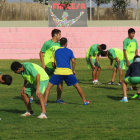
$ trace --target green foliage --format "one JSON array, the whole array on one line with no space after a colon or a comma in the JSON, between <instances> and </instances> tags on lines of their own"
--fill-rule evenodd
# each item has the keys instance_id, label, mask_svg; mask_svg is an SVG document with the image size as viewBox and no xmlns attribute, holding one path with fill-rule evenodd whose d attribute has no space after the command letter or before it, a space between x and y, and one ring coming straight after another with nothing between
<instances>
[{"instance_id":1,"label":"green foliage","mask_svg":"<svg viewBox=\"0 0 140 140\"><path fill-rule=\"evenodd\" d=\"M127 6L131 3L130 2L129 0L118 0L120 1L116 0L113 0L113 12L118 14L122 13L120 14L124 14L126 11Z\"/></svg>"}]
</instances>

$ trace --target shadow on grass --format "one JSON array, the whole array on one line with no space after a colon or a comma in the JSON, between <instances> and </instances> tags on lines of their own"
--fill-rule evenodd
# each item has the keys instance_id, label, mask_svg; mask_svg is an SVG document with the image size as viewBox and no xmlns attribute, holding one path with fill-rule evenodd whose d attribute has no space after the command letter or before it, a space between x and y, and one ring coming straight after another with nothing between
<instances>
[{"instance_id":1,"label":"shadow on grass","mask_svg":"<svg viewBox=\"0 0 140 140\"><path fill-rule=\"evenodd\" d=\"M123 98L122 97L110 96L106 96L109 98L113 100L115 100L119 101Z\"/></svg>"},{"instance_id":2,"label":"shadow on grass","mask_svg":"<svg viewBox=\"0 0 140 140\"><path fill-rule=\"evenodd\" d=\"M10 113L21 114L26 112L21 110L15 109L0 109L0 112L6 112Z\"/></svg>"},{"instance_id":3,"label":"shadow on grass","mask_svg":"<svg viewBox=\"0 0 140 140\"><path fill-rule=\"evenodd\" d=\"M17 96L13 97L13 99L16 99L23 100L21 96Z\"/></svg>"},{"instance_id":4,"label":"shadow on grass","mask_svg":"<svg viewBox=\"0 0 140 140\"><path fill-rule=\"evenodd\" d=\"M116 90L121 90L119 88L113 87L101 86L97 86L99 85L93 87L96 88L105 89Z\"/></svg>"}]
</instances>

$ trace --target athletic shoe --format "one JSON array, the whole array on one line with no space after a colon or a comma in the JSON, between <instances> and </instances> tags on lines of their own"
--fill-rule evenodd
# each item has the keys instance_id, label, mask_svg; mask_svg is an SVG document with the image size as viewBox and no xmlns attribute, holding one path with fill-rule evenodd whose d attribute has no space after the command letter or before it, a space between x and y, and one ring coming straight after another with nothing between
<instances>
[{"instance_id":1,"label":"athletic shoe","mask_svg":"<svg viewBox=\"0 0 140 140\"><path fill-rule=\"evenodd\" d=\"M84 105L86 105L90 104L90 100L89 102L88 100L84 102Z\"/></svg>"},{"instance_id":2,"label":"athletic shoe","mask_svg":"<svg viewBox=\"0 0 140 140\"><path fill-rule=\"evenodd\" d=\"M106 84L110 85L114 85L114 82L111 81Z\"/></svg>"},{"instance_id":3,"label":"athletic shoe","mask_svg":"<svg viewBox=\"0 0 140 140\"><path fill-rule=\"evenodd\" d=\"M23 114L21 114L21 116L26 117L33 115L34 115L33 111L31 112L27 111Z\"/></svg>"},{"instance_id":4,"label":"athletic shoe","mask_svg":"<svg viewBox=\"0 0 140 140\"><path fill-rule=\"evenodd\" d=\"M139 94L138 93L134 94L131 98L131 99L135 99L139 97Z\"/></svg>"},{"instance_id":5,"label":"athletic shoe","mask_svg":"<svg viewBox=\"0 0 140 140\"><path fill-rule=\"evenodd\" d=\"M120 86L123 84L120 82L118 82L117 85Z\"/></svg>"},{"instance_id":6,"label":"athletic shoe","mask_svg":"<svg viewBox=\"0 0 140 140\"><path fill-rule=\"evenodd\" d=\"M45 113L41 113L37 118L41 119L45 119L48 118L46 114Z\"/></svg>"},{"instance_id":7,"label":"athletic shoe","mask_svg":"<svg viewBox=\"0 0 140 140\"><path fill-rule=\"evenodd\" d=\"M121 102L128 102L128 99L121 98L123 99L121 100L119 101Z\"/></svg>"},{"instance_id":8,"label":"athletic shoe","mask_svg":"<svg viewBox=\"0 0 140 140\"><path fill-rule=\"evenodd\" d=\"M56 99L56 103L65 104L67 104L61 99L57 100Z\"/></svg>"}]
</instances>

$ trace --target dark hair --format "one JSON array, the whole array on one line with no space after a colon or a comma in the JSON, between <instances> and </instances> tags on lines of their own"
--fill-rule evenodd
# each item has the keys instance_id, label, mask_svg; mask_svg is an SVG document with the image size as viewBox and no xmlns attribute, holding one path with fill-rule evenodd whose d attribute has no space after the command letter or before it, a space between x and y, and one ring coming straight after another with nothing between
<instances>
[{"instance_id":1,"label":"dark hair","mask_svg":"<svg viewBox=\"0 0 140 140\"><path fill-rule=\"evenodd\" d=\"M12 81L12 76L8 75L2 75L2 80L5 82L1 84L11 85Z\"/></svg>"},{"instance_id":2,"label":"dark hair","mask_svg":"<svg viewBox=\"0 0 140 140\"><path fill-rule=\"evenodd\" d=\"M12 63L11 66L11 70L16 71L23 66L22 65L22 64L16 61Z\"/></svg>"},{"instance_id":3,"label":"dark hair","mask_svg":"<svg viewBox=\"0 0 140 140\"><path fill-rule=\"evenodd\" d=\"M131 28L128 30L128 34L135 33L135 29Z\"/></svg>"},{"instance_id":4,"label":"dark hair","mask_svg":"<svg viewBox=\"0 0 140 140\"><path fill-rule=\"evenodd\" d=\"M62 31L58 29L53 29L51 34L53 38L55 34L58 34Z\"/></svg>"},{"instance_id":5,"label":"dark hair","mask_svg":"<svg viewBox=\"0 0 140 140\"><path fill-rule=\"evenodd\" d=\"M62 46L66 45L67 41L67 38L64 38L64 37L60 39L60 45Z\"/></svg>"},{"instance_id":6,"label":"dark hair","mask_svg":"<svg viewBox=\"0 0 140 140\"><path fill-rule=\"evenodd\" d=\"M101 55L102 57L106 57L107 56L107 52L109 51L101 51Z\"/></svg>"},{"instance_id":7,"label":"dark hair","mask_svg":"<svg viewBox=\"0 0 140 140\"><path fill-rule=\"evenodd\" d=\"M106 50L106 48L107 48L105 44L101 44L101 46L100 44L101 50Z\"/></svg>"}]
</instances>

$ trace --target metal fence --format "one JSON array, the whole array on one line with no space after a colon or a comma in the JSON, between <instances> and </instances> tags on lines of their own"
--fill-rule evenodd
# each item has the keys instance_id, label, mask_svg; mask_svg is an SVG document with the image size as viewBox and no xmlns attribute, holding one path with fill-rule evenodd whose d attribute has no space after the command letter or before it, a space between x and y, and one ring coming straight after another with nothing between
<instances>
[{"instance_id":1,"label":"metal fence","mask_svg":"<svg viewBox=\"0 0 140 140\"><path fill-rule=\"evenodd\" d=\"M88 19L91 20L140 20L140 0L87 0L87 9ZM42 0L42 3L36 2L37 0L0 0L0 20L48 20L48 7L46 4L47 0ZM123 2L125 2L128 4L123 4ZM117 7L121 6L120 7L120 8ZM115 6L116 8L116 9L114 8Z\"/></svg>"}]
</instances>

